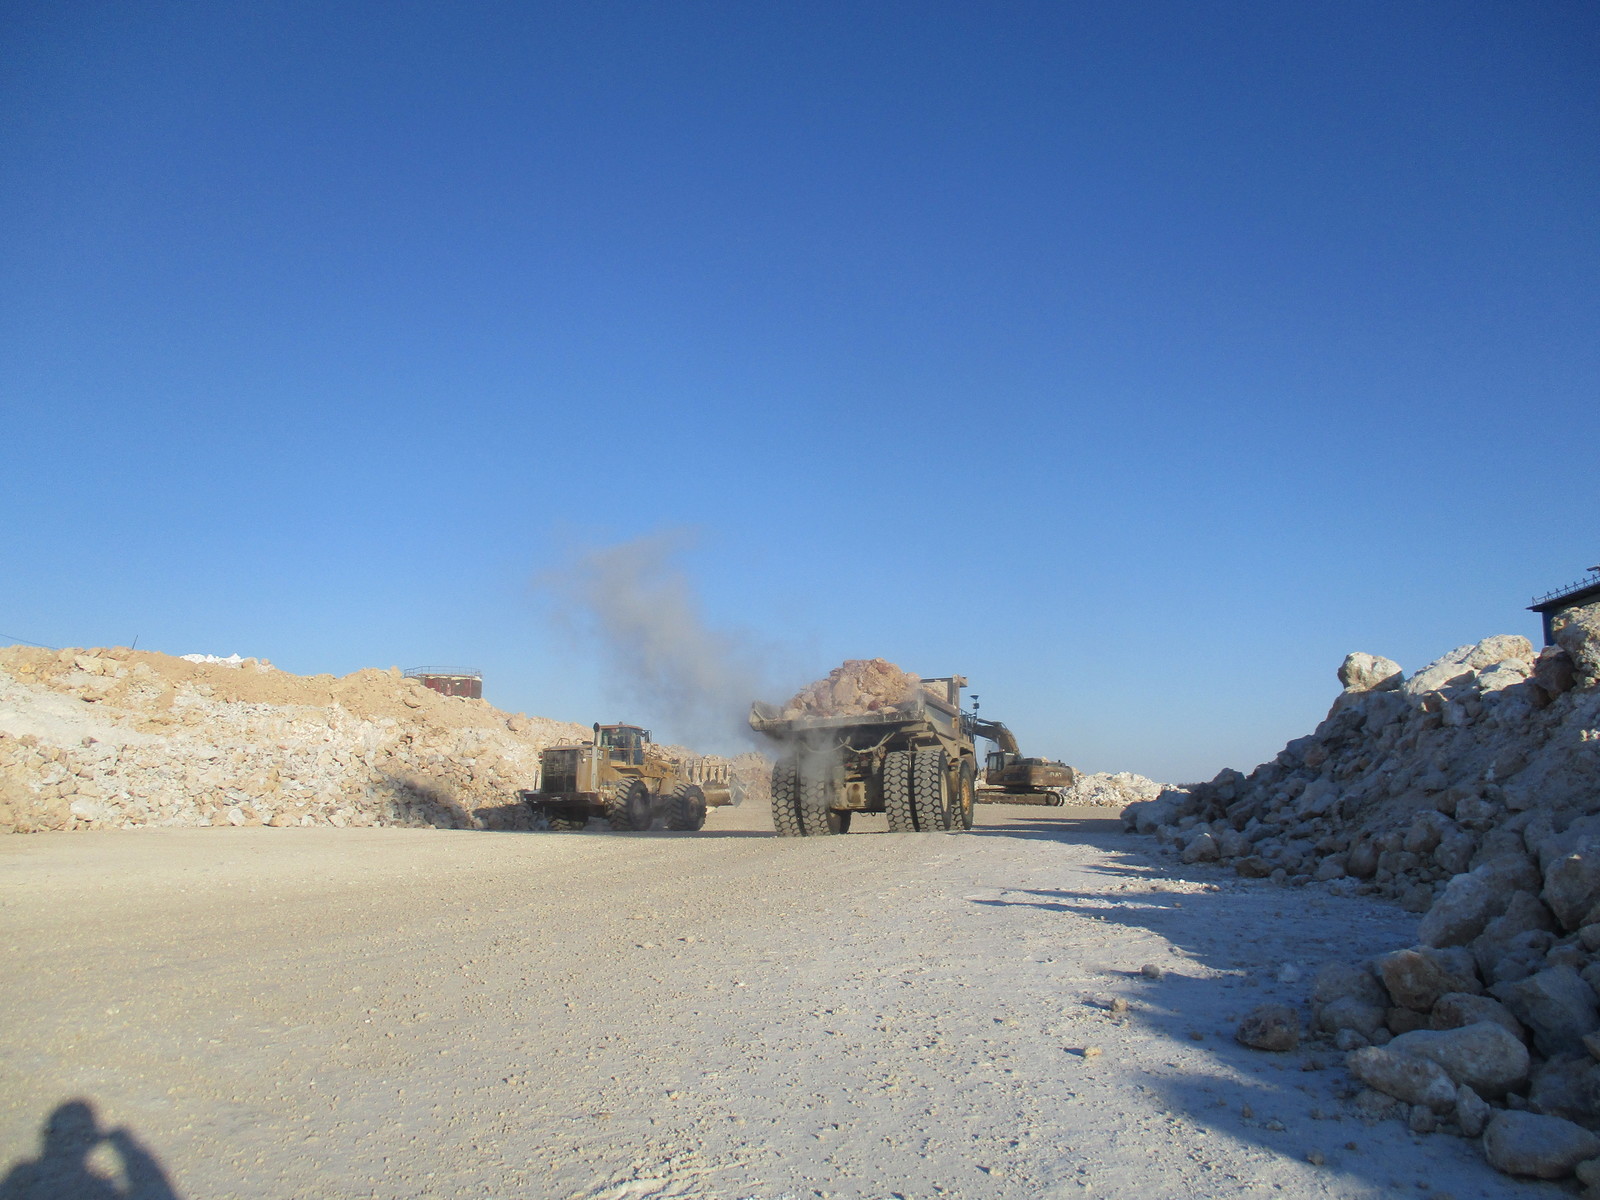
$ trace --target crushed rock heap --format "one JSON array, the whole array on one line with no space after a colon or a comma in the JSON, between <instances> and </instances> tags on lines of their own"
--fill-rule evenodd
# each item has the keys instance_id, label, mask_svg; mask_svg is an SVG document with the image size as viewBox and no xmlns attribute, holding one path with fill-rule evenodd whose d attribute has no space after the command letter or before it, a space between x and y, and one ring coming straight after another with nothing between
<instances>
[{"instance_id":1,"label":"crushed rock heap","mask_svg":"<svg viewBox=\"0 0 1600 1200\"><path fill-rule=\"evenodd\" d=\"M1320 879L1332 890L1389 896L1422 915L1416 945L1385 952L1366 962L1324 966L1311 991L1313 1028L1349 1053L1347 1066L1361 1086L1355 1106L1369 1118L1396 1114L1418 1132L1440 1129L1480 1138L1488 1161L1507 1173L1547 1178L1577 1175L1600 1196L1600 881L1600 605L1570 611L1555 627L1556 644L1537 654L1522 636L1498 636L1452 651L1407 679L1392 660L1353 653L1338 672L1345 688L1320 726L1247 775L1226 770L1211 782L1129 807L1124 823L1175 848L1186 862L1216 862L1294 886Z\"/></svg>"},{"instance_id":2,"label":"crushed rock heap","mask_svg":"<svg viewBox=\"0 0 1600 1200\"><path fill-rule=\"evenodd\" d=\"M1132 772L1103 773L1080 775L1072 786L1062 790L1063 803L1073 806L1115 807L1121 808L1142 801L1152 799L1171 789L1172 785L1161 783Z\"/></svg>"},{"instance_id":3,"label":"crushed rock heap","mask_svg":"<svg viewBox=\"0 0 1600 1200\"><path fill-rule=\"evenodd\" d=\"M862 715L900 704L913 697L921 684L920 678L881 658L865 660L847 660L825 678L807 685L784 705L781 714L784 719L813 716L821 717Z\"/></svg>"},{"instance_id":4,"label":"crushed rock heap","mask_svg":"<svg viewBox=\"0 0 1600 1200\"><path fill-rule=\"evenodd\" d=\"M499 711L484 701L440 695L394 670L367 669L345 676L297 676L253 659L194 661L127 648L52 651L19 646L0 649L0 832L172 826L239 825L428 826L446 828L528 828L531 814L515 799L515 790L536 785L539 751L550 744L590 741L588 726ZM681 747L651 747L663 756L689 756Z\"/></svg>"}]
</instances>

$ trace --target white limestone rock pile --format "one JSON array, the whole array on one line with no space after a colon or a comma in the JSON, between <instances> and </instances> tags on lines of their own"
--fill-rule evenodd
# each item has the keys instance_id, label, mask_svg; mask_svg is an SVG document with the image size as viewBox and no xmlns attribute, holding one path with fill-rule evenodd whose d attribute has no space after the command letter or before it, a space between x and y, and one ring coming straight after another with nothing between
<instances>
[{"instance_id":1,"label":"white limestone rock pile","mask_svg":"<svg viewBox=\"0 0 1600 1200\"><path fill-rule=\"evenodd\" d=\"M1480 1139L1489 1162L1508 1173L1545 1178L1600 1176L1600 934L1600 606L1590 606L1557 625L1557 645L1538 653L1521 637L1499 636L1457 649L1408 678L1390 660L1352 654L1339 671L1344 690L1319 728L1249 774L1226 770L1211 782L1134 805L1123 816L1128 827L1154 835L1188 862L1212 862L1291 886L1320 881L1332 891L1388 896L1421 915L1416 944L1358 964L1331 964L1318 976L1311 994L1311 1031L1348 1052L1347 1066L1365 1089L1355 1098L1358 1112L1401 1116L1417 1133L1438 1129Z\"/></svg>"},{"instance_id":2,"label":"white limestone rock pile","mask_svg":"<svg viewBox=\"0 0 1600 1200\"><path fill-rule=\"evenodd\" d=\"M587 726L500 711L484 701L442 696L392 669L301 677L250 659L196 662L128 648L52 651L12 646L0 650L0 832L204 825L339 826L391 825L454 828L527 828L530 815L514 793L537 784L539 750L560 741L588 741Z\"/></svg>"},{"instance_id":3,"label":"white limestone rock pile","mask_svg":"<svg viewBox=\"0 0 1600 1200\"><path fill-rule=\"evenodd\" d=\"M781 710L783 719L864 715L901 704L915 696L920 685L920 678L881 658L865 660L847 660L825 678L809 684L788 701Z\"/></svg>"},{"instance_id":4,"label":"white limestone rock pile","mask_svg":"<svg viewBox=\"0 0 1600 1200\"><path fill-rule=\"evenodd\" d=\"M1160 783L1131 772L1081 774L1072 786L1061 790L1064 803L1070 805L1124 808L1128 805L1155 798L1171 789L1171 785Z\"/></svg>"}]
</instances>

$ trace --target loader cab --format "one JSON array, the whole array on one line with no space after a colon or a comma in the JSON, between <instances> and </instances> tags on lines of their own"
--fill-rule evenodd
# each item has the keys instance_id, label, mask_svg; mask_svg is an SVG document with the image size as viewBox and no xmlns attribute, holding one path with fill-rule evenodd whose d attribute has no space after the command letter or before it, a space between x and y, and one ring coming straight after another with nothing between
<instances>
[{"instance_id":1,"label":"loader cab","mask_svg":"<svg viewBox=\"0 0 1600 1200\"><path fill-rule=\"evenodd\" d=\"M624 725L597 726L594 727L598 746L609 761L626 765L642 766L644 762L644 746L652 740L650 732L639 727Z\"/></svg>"}]
</instances>

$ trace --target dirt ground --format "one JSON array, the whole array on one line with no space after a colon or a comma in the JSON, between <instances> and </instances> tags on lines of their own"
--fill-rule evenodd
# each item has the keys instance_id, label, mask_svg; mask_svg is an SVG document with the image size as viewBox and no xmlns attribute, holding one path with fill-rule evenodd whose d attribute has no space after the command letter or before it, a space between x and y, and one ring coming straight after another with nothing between
<instances>
[{"instance_id":1,"label":"dirt ground","mask_svg":"<svg viewBox=\"0 0 1600 1200\"><path fill-rule=\"evenodd\" d=\"M55 1114L47 1167L61 1181L99 1171L140 1197L628 1198L973 1197L1556 1197L1565 1191L1495 1175L1472 1144L1448 1136L1414 1137L1396 1121L1364 1126L1335 1095L1347 1079L1326 1047L1272 1056L1232 1042L1237 1017L1271 997L1298 1001L1316 964L1406 945L1416 919L1390 906L1291 889L1153 858L1104 811L985 806L972 836L889 835L878 827L837 839L773 839L759 810L715 811L703 834L493 833L395 829L170 829L17 836L0 840L5 965L0 972L0 1164L26 1176Z\"/></svg>"}]
</instances>

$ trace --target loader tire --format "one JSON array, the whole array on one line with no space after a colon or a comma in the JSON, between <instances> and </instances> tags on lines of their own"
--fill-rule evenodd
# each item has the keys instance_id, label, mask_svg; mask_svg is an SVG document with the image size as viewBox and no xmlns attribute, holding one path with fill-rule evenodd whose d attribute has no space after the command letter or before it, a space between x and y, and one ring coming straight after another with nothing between
<instances>
[{"instance_id":1,"label":"loader tire","mask_svg":"<svg viewBox=\"0 0 1600 1200\"><path fill-rule=\"evenodd\" d=\"M976 768L972 760L963 758L960 766L957 796L953 797L953 816L951 828L957 832L971 831L974 823L976 796Z\"/></svg>"},{"instance_id":2,"label":"loader tire","mask_svg":"<svg viewBox=\"0 0 1600 1200\"><path fill-rule=\"evenodd\" d=\"M586 824L586 820L575 818L551 815L547 819L547 828L551 831L573 831L582 830Z\"/></svg>"},{"instance_id":3,"label":"loader tire","mask_svg":"<svg viewBox=\"0 0 1600 1200\"><path fill-rule=\"evenodd\" d=\"M826 764L814 758L810 764L802 764L799 787L799 810L802 832L808 836L825 836L845 833L848 827L848 813L833 812L831 805L834 798L834 789Z\"/></svg>"},{"instance_id":4,"label":"loader tire","mask_svg":"<svg viewBox=\"0 0 1600 1200\"><path fill-rule=\"evenodd\" d=\"M799 766L797 757L791 755L780 760L774 765L771 781L771 806L775 832L780 836L795 837L803 836L799 806Z\"/></svg>"},{"instance_id":5,"label":"loader tire","mask_svg":"<svg viewBox=\"0 0 1600 1200\"><path fill-rule=\"evenodd\" d=\"M707 804L701 787L691 782L679 786L669 799L666 814L666 829L677 831L699 831L706 824Z\"/></svg>"},{"instance_id":6,"label":"loader tire","mask_svg":"<svg viewBox=\"0 0 1600 1200\"><path fill-rule=\"evenodd\" d=\"M882 778L882 787L886 814L890 832L916 832L916 826L912 796L912 751L892 751L885 756Z\"/></svg>"},{"instance_id":7,"label":"loader tire","mask_svg":"<svg viewBox=\"0 0 1600 1200\"><path fill-rule=\"evenodd\" d=\"M916 750L912 765L912 796L917 828L922 831L948 831L951 827L952 809L947 755L943 748Z\"/></svg>"},{"instance_id":8,"label":"loader tire","mask_svg":"<svg viewBox=\"0 0 1600 1200\"><path fill-rule=\"evenodd\" d=\"M648 785L641 779L636 778L619 787L607 808L607 815L612 831L645 831L651 827L654 817Z\"/></svg>"}]
</instances>

